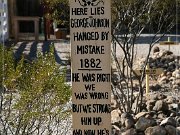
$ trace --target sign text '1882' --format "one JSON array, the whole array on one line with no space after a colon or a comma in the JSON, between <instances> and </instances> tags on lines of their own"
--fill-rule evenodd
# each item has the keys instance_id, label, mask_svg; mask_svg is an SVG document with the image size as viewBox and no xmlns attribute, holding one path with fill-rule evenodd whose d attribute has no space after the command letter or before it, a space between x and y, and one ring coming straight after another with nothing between
<instances>
[{"instance_id":1,"label":"sign text '1882'","mask_svg":"<svg viewBox=\"0 0 180 135\"><path fill-rule=\"evenodd\" d=\"M92 58L90 59L84 58L86 59L80 59L80 64L81 62L80 66L81 64L81 69L86 68L94 68L101 69L101 65L99 64L101 64L101 60L100 59L96 59Z\"/></svg>"}]
</instances>

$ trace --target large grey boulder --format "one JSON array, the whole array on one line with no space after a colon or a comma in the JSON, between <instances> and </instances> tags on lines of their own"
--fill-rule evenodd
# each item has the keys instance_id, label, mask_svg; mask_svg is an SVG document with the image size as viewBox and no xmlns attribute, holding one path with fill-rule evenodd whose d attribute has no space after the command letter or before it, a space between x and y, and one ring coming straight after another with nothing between
<instances>
[{"instance_id":1,"label":"large grey boulder","mask_svg":"<svg viewBox=\"0 0 180 135\"><path fill-rule=\"evenodd\" d=\"M148 119L144 117L143 117L139 118L140 119L136 122L135 126L138 131L144 131L149 127L157 125L156 124L155 120L151 119Z\"/></svg>"},{"instance_id":2,"label":"large grey boulder","mask_svg":"<svg viewBox=\"0 0 180 135\"><path fill-rule=\"evenodd\" d=\"M170 125L166 125L165 128L168 134L171 135L176 135L176 128L175 127Z\"/></svg>"},{"instance_id":3,"label":"large grey boulder","mask_svg":"<svg viewBox=\"0 0 180 135\"><path fill-rule=\"evenodd\" d=\"M153 126L155 127L150 127L146 129L145 134L146 135L166 135L167 132L166 131L164 127L160 126Z\"/></svg>"}]
</instances>

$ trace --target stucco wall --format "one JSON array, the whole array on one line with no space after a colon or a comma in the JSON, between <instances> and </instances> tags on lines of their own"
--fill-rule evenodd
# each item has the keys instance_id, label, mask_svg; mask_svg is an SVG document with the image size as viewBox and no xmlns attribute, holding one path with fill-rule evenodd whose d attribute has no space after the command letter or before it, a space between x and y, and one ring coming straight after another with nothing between
<instances>
[{"instance_id":1,"label":"stucco wall","mask_svg":"<svg viewBox=\"0 0 180 135\"><path fill-rule=\"evenodd\" d=\"M7 0L0 0L0 42L2 42L8 39L8 11Z\"/></svg>"}]
</instances>

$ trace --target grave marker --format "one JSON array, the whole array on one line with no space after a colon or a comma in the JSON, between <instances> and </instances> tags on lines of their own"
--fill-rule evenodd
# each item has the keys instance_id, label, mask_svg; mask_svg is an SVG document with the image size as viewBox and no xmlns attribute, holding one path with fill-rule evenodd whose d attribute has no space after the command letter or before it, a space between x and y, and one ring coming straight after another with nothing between
<instances>
[{"instance_id":1,"label":"grave marker","mask_svg":"<svg viewBox=\"0 0 180 135\"><path fill-rule=\"evenodd\" d=\"M71 20L70 18L71 52L71 56L72 64L71 62L72 70L72 101L73 131L73 135L111 135L111 65L111 11L110 0L95 0L91 1L75 0L70 0L70 12Z\"/></svg>"},{"instance_id":2,"label":"grave marker","mask_svg":"<svg viewBox=\"0 0 180 135\"><path fill-rule=\"evenodd\" d=\"M168 45L168 49L170 52L170 46L173 45L179 45L179 43L177 42L171 41L170 37L168 37L168 41L162 41L158 44L163 45Z\"/></svg>"},{"instance_id":3,"label":"grave marker","mask_svg":"<svg viewBox=\"0 0 180 135\"><path fill-rule=\"evenodd\" d=\"M146 96L148 96L149 92L149 75L159 75L163 73L163 69L161 68L154 69L150 69L149 65L148 63L145 70L146 78ZM143 70L139 69L141 70L134 70L135 73L139 76L140 76Z\"/></svg>"}]
</instances>

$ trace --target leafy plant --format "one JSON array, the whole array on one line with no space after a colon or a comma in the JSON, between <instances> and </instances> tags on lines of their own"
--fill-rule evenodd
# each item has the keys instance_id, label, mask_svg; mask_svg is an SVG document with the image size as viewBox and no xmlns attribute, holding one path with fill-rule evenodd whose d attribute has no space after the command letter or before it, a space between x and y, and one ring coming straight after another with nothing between
<instances>
[{"instance_id":1,"label":"leafy plant","mask_svg":"<svg viewBox=\"0 0 180 135\"><path fill-rule=\"evenodd\" d=\"M53 20L58 24L65 27L65 28L69 28L69 16L70 18L69 13L70 15L69 10L69 1L67 0L44 0L43 4L46 10L47 11L48 11L45 16L48 18L52 19Z\"/></svg>"},{"instance_id":2,"label":"leafy plant","mask_svg":"<svg viewBox=\"0 0 180 135\"><path fill-rule=\"evenodd\" d=\"M3 57L4 59L3 55L4 53L3 49L3 45L0 44L0 88L2 88L3 78Z\"/></svg>"},{"instance_id":3,"label":"leafy plant","mask_svg":"<svg viewBox=\"0 0 180 135\"><path fill-rule=\"evenodd\" d=\"M6 93L3 93L3 99L1 109L1 122L0 120L1 125L4 125L2 132L0 134L8 134L15 133L16 135L33 134L43 134L41 133L51 134L54 132L54 128L58 128L59 124L63 119L67 118L69 110L64 110L64 107L70 98L71 92L70 86L65 83L65 71L60 70L60 66L56 64L54 56L54 47L50 47L50 52L43 55L40 53L38 54L37 59L31 62L31 61L26 60L24 56L17 62L14 58L12 50L5 49L4 60L1 59L0 61L4 61L4 66L5 67L4 74L4 80L3 84L6 88ZM55 132L60 134L60 129Z\"/></svg>"}]
</instances>

